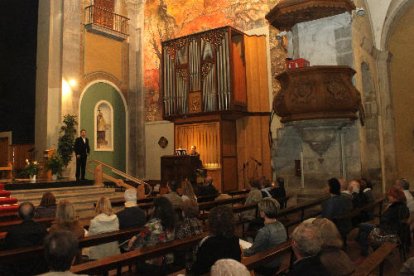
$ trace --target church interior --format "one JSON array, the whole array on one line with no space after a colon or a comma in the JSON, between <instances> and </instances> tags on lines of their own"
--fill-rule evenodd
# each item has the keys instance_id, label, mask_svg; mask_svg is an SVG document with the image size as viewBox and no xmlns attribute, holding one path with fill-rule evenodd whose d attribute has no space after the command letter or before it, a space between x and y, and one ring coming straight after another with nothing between
<instances>
[{"instance_id":1,"label":"church interior","mask_svg":"<svg viewBox=\"0 0 414 276\"><path fill-rule=\"evenodd\" d=\"M175 183L191 183L199 199L197 210L204 226L219 204L230 204L237 219L235 230L241 238L252 235L251 224L243 214L254 209L258 218L262 212L260 201L249 202L252 191L283 183L286 193L281 202L277 219L283 223L289 236L306 219L324 215L324 203L332 192L331 178L347 183L356 180L370 184L376 200L332 219L344 240L344 249L355 266L352 275L396 275L413 254L410 246L412 233L409 227L409 241L400 237L397 243L386 242L368 254L359 254L357 223L345 238L337 222L366 212L379 215L375 218L379 224L392 188L398 183L414 183L414 120L411 70L414 66L414 0L69 0L7 1L0 5L3 21L0 54L6 62L1 65L0 110L0 247L9 230L18 223L19 204L29 201L38 206L45 192L52 192L58 201L71 200L84 227L90 228L101 196L109 199L114 210L119 212L126 205L128 189L137 189L135 201L149 218L158 194L176 192ZM178 242L174 240L150 250L133 251L72 266L71 272L81 274L130 275L132 263L165 255L178 247L194 247L204 236L198 234ZM132 236L138 229L118 230L112 235L80 238L79 244L81 248ZM267 259L277 256L289 259L269 275L289 271L293 245L284 245L270 252ZM75 138L81 136L81 130L85 130L88 147L82 169L78 152L73 152ZM0 249L0 268L28 256L26 252L13 252ZM238 260L254 275L263 275L255 269L267 258L255 255ZM196 192L205 183L210 184L220 199ZM49 228L54 219L37 219ZM31 254L43 249L27 247ZM181 193L186 185L182 184L177 190ZM84 173L80 180L79 169Z\"/></svg>"}]
</instances>

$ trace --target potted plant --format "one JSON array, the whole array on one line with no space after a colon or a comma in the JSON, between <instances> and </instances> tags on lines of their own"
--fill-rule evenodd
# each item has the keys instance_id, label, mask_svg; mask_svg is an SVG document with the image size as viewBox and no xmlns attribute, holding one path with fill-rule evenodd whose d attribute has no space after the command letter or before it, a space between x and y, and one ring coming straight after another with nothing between
<instances>
[{"instance_id":1,"label":"potted plant","mask_svg":"<svg viewBox=\"0 0 414 276\"><path fill-rule=\"evenodd\" d=\"M60 158L64 167L67 167L72 158L73 154L73 147L75 139L76 133L76 128L77 123L76 116L68 114L64 116L63 124L60 130L60 136L58 140L58 146L57 151Z\"/></svg>"},{"instance_id":2,"label":"potted plant","mask_svg":"<svg viewBox=\"0 0 414 276\"><path fill-rule=\"evenodd\" d=\"M39 165L37 161L30 161L27 159L25 160L26 164L26 165L24 169L25 173L30 176L29 177L31 182L35 182L36 181L36 177L39 171Z\"/></svg>"},{"instance_id":3,"label":"potted plant","mask_svg":"<svg viewBox=\"0 0 414 276\"><path fill-rule=\"evenodd\" d=\"M63 164L62 160L59 155L55 154L54 154L47 160L46 164L46 168L52 172L52 179L55 180L56 180L58 176L60 176L62 172Z\"/></svg>"}]
</instances>

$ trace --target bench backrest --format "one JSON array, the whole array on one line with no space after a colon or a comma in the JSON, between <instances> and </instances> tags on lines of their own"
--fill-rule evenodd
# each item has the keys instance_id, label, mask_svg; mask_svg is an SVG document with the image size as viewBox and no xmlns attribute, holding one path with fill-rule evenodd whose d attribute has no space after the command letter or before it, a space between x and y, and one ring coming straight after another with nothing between
<instances>
[{"instance_id":1,"label":"bench backrest","mask_svg":"<svg viewBox=\"0 0 414 276\"><path fill-rule=\"evenodd\" d=\"M97 245L108 242L131 238L135 234L139 233L142 229L142 227L136 227L127 229L115 231L91 236L83 238L79 240L79 247L82 248ZM34 246L32 247L20 248L16 249L0 251L0 263L14 262L18 260L29 258L35 254L43 254L43 246Z\"/></svg>"},{"instance_id":2,"label":"bench backrest","mask_svg":"<svg viewBox=\"0 0 414 276\"><path fill-rule=\"evenodd\" d=\"M363 261L356 269L354 273L351 275L356 276L366 276L371 275L372 272L378 267L380 267L380 273L378 274L382 275L382 265L385 259L390 253L394 251L394 250L397 246L397 244L388 242L386 242L383 244Z\"/></svg>"},{"instance_id":3,"label":"bench backrest","mask_svg":"<svg viewBox=\"0 0 414 276\"><path fill-rule=\"evenodd\" d=\"M207 233L202 233L202 234L194 236L181 240L175 240L150 247L146 247L138 249L128 252L108 257L98 260L76 265L71 267L71 272L75 273L90 274L101 274L113 269L124 266L134 264L139 260L143 260L150 259L155 257L164 255L177 249L194 246L200 242L203 238L207 236Z\"/></svg>"}]
</instances>

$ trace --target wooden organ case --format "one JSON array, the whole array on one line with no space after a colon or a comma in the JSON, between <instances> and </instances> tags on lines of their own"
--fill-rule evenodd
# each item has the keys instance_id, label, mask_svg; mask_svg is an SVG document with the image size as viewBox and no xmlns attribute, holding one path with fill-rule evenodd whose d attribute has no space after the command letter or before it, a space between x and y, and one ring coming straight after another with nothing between
<instances>
[{"instance_id":1,"label":"wooden organ case","mask_svg":"<svg viewBox=\"0 0 414 276\"><path fill-rule=\"evenodd\" d=\"M216 186L220 191L236 190L244 186L244 174L241 170L245 161L246 149L248 145L240 144L239 140L244 143L249 143L248 139L239 139L246 131L246 117L250 117L250 110L248 102L248 88L252 81L249 77L246 59L246 40L259 38L250 38L241 32L230 27L223 27L163 42L162 74L163 80L163 100L164 118L173 122L175 126L175 147L186 149L188 153L192 145L196 146L204 167L213 178ZM267 116L270 110L267 87L263 93L267 96L267 104L263 115ZM257 149L263 141L259 139L256 144L249 144ZM269 166L269 171L266 176L270 175L270 153L266 162ZM256 87L250 91L260 95L260 90ZM261 37L264 47L262 55L266 53L265 40ZM263 160L262 156L256 156L252 159ZM266 69L266 58L263 65ZM265 72L266 80L267 85L267 72Z\"/></svg>"}]
</instances>

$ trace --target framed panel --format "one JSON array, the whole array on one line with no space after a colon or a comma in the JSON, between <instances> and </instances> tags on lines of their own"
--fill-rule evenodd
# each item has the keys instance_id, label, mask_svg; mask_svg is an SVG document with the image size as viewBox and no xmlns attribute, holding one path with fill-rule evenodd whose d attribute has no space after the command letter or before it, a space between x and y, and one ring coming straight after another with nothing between
<instances>
[{"instance_id":1,"label":"framed panel","mask_svg":"<svg viewBox=\"0 0 414 276\"><path fill-rule=\"evenodd\" d=\"M105 101L99 101L96 105L94 111L95 118L94 129L95 133L94 138L94 151L113 151L113 145L114 141L113 134L114 127L113 112L113 107L109 102Z\"/></svg>"}]
</instances>

